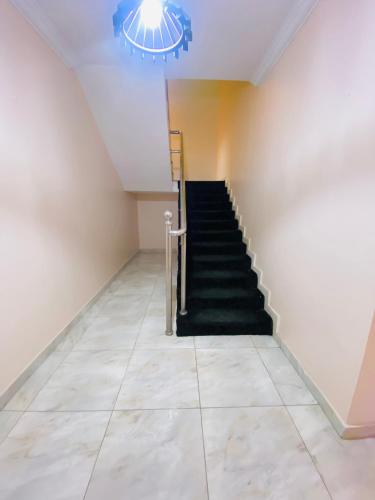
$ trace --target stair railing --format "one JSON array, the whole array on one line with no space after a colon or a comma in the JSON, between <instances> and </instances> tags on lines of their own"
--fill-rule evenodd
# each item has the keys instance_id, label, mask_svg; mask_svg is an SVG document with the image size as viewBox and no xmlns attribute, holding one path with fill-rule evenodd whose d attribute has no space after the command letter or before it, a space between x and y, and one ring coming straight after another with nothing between
<instances>
[{"instance_id":1,"label":"stair railing","mask_svg":"<svg viewBox=\"0 0 375 500\"><path fill-rule=\"evenodd\" d=\"M175 174L177 170L180 184L179 194L180 216L180 227L177 231L172 229L173 221L173 214L168 211L164 213L166 231L166 335L170 336L173 335L172 286L172 239L175 237L179 238L181 262L180 285L180 309L179 314L183 316L187 314L186 303L186 270L187 248L187 229L186 206L186 188L184 166L184 150L183 133L178 130L170 130L170 150L172 174L172 179L177 181ZM177 135L180 141L178 149L172 148L172 138ZM178 165L177 169L175 168L175 159L177 155Z\"/></svg>"}]
</instances>

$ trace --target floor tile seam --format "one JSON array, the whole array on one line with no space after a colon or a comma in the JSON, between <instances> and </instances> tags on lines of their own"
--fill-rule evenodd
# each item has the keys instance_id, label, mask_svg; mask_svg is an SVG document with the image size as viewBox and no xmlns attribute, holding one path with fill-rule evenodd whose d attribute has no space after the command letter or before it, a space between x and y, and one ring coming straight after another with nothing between
<instances>
[{"instance_id":1,"label":"floor tile seam","mask_svg":"<svg viewBox=\"0 0 375 500\"><path fill-rule=\"evenodd\" d=\"M313 466L321 480L325 488L330 499L333 500L332 496L322 475L318 469L308 448L306 443L298 429L290 413L286 404L271 375L270 371L266 365L260 353L258 352L260 358L280 398L283 403L283 407L294 428L310 459ZM305 405L289 405L294 407L297 406L307 406ZM309 406L317 406L315 405L306 405ZM257 348L257 352L260 348Z\"/></svg>"},{"instance_id":2,"label":"floor tile seam","mask_svg":"<svg viewBox=\"0 0 375 500\"><path fill-rule=\"evenodd\" d=\"M112 420L119 396L125 380L130 364L132 358L135 351L136 344L143 324L145 320L147 313L149 305L145 310L143 318L140 322L140 327L135 341L127 362L125 370L118 389L116 397L114 400L114 402L102 439L96 455L94 463L91 470L90 476L88 480L84 495L83 496L83 500L86 498L96 467L105 439L107 435L110 424ZM154 288L155 290L156 283L154 283Z\"/></svg>"},{"instance_id":3,"label":"floor tile seam","mask_svg":"<svg viewBox=\"0 0 375 500\"><path fill-rule=\"evenodd\" d=\"M96 454L94 462L92 466L85 490L82 500L85 500L92 479L97 463L103 444L105 439L107 435L108 430L113 414L113 410L109 412L108 411L109 415L108 420L99 446Z\"/></svg>"},{"instance_id":4,"label":"floor tile seam","mask_svg":"<svg viewBox=\"0 0 375 500\"><path fill-rule=\"evenodd\" d=\"M39 410L17 411L9 411L3 413L19 413L21 418L24 414L43 413L49 413L53 414L66 413L112 413L128 411L159 411L182 410L246 410L246 409L250 410L254 408L285 408L285 405L276 405L248 405L236 406L232 405L228 406L167 406L156 408L128 408L102 409L96 409L90 410L86 409L82 410ZM309 407L314 408L318 405L288 405L287 408L304 408Z\"/></svg>"},{"instance_id":5,"label":"floor tile seam","mask_svg":"<svg viewBox=\"0 0 375 500\"><path fill-rule=\"evenodd\" d=\"M321 480L327 492L330 499L334 500L333 496L327 484L323 475L320 471L318 466L313 457L313 456L308 447L291 414L288 407L292 406L288 404L285 408L288 416L291 422L306 450L313 466ZM305 406L317 406L315 405L302 405Z\"/></svg>"},{"instance_id":6,"label":"floor tile seam","mask_svg":"<svg viewBox=\"0 0 375 500\"><path fill-rule=\"evenodd\" d=\"M80 352L81 353L87 352L94 353L116 353L126 351L132 351L133 349L133 347L127 347L129 348L113 349L108 349L110 348L102 349L79 349L71 351L70 355L72 353Z\"/></svg>"},{"instance_id":7,"label":"floor tile seam","mask_svg":"<svg viewBox=\"0 0 375 500\"><path fill-rule=\"evenodd\" d=\"M200 420L201 428L201 434L202 442L203 454L205 469L206 487L207 499L210 500L207 466L207 459L205 442L205 438L203 424L203 417L201 400L200 387L199 375L197 355L195 347L194 348L194 354L196 369L197 387L198 391L199 405ZM193 345L195 346L195 337L193 337Z\"/></svg>"},{"instance_id":8,"label":"floor tile seam","mask_svg":"<svg viewBox=\"0 0 375 500\"><path fill-rule=\"evenodd\" d=\"M135 340L132 350L131 348L126 351L130 351L130 354L126 364L123 376L119 385L119 388L111 410L107 410L109 414L109 417L104 431L103 436L97 451L96 455L95 460L92 467L83 498L83 500L86 498L87 494L97 463L103 444L108 432L109 427L119 395L127 373L131 359L135 349L136 342ZM147 313L148 307L147 307L140 323L138 331L136 340L137 340L140 333L143 322ZM150 296L149 301L152 300ZM118 351L112 351L115 352L120 352ZM81 412L76 411L80 414ZM155 289L155 282L154 287Z\"/></svg>"},{"instance_id":9,"label":"floor tile seam","mask_svg":"<svg viewBox=\"0 0 375 500\"><path fill-rule=\"evenodd\" d=\"M197 352L198 351L217 351L215 350L222 351L246 351L251 350L255 352L256 348L252 346L238 347L224 346L222 347L196 347ZM258 351L257 354L259 354Z\"/></svg>"},{"instance_id":10,"label":"floor tile seam","mask_svg":"<svg viewBox=\"0 0 375 500\"><path fill-rule=\"evenodd\" d=\"M6 440L7 440L9 436L25 413L24 411L14 411L8 410L10 411L1 411L0 414L3 413L18 413L20 414L14 423L4 436L0 440L0 449L2 445Z\"/></svg>"},{"instance_id":11,"label":"floor tile seam","mask_svg":"<svg viewBox=\"0 0 375 500\"><path fill-rule=\"evenodd\" d=\"M285 408L285 405L243 405L241 406L229 405L227 406L190 406L192 407L182 406L159 407L151 408L125 408L105 409L93 409L71 410L73 409L65 410L39 410L17 411L8 411L3 413L20 413L21 415L28 414L49 413L53 414L66 413L112 413L128 411L158 411L181 410L221 410L230 409L234 410L238 409L273 408ZM288 405L289 408L301 408L310 407L314 408L318 405L312 404L303 404L299 405Z\"/></svg>"},{"instance_id":12,"label":"floor tile seam","mask_svg":"<svg viewBox=\"0 0 375 500\"><path fill-rule=\"evenodd\" d=\"M57 352L62 352L66 354L63 357L52 372L50 374L46 380L37 392L30 402L23 411L27 413L30 407L41 392L47 385L56 372L71 353L73 351L71 350L69 351L54 351L49 354L45 361L53 354ZM22 389L23 385L22 387L19 389Z\"/></svg>"},{"instance_id":13,"label":"floor tile seam","mask_svg":"<svg viewBox=\"0 0 375 500\"><path fill-rule=\"evenodd\" d=\"M268 375L270 379L275 390L279 396L280 399L283 407L286 407L286 405L281 393L277 386L277 385L272 376L270 371L266 365L259 351L260 348L256 348L256 350L258 354L258 356Z\"/></svg>"},{"instance_id":14,"label":"floor tile seam","mask_svg":"<svg viewBox=\"0 0 375 500\"><path fill-rule=\"evenodd\" d=\"M319 405L319 404L313 396L298 373L296 372L294 368L290 363L288 359L286 358L287 363L291 366L290 367L298 378L302 382L304 387L308 393L312 396L315 402L313 403L297 404L287 404L281 394L281 393L278 388L277 385L286 385L300 388L300 386L288 383L287 384L283 383L277 383L273 378L271 372L268 368L262 357L261 353L258 351L264 349L263 347L259 347L255 349L257 349L259 357L260 357L269 375L273 382L275 387L281 398L285 406L314 406ZM282 354L283 354L281 348L279 348ZM276 348L271 348L274 349Z\"/></svg>"}]
</instances>

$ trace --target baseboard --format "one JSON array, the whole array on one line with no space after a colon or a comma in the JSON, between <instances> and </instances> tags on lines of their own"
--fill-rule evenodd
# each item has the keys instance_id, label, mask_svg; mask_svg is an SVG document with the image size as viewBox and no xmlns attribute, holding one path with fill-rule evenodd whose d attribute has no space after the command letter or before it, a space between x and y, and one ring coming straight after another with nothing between
<instances>
[{"instance_id":1,"label":"baseboard","mask_svg":"<svg viewBox=\"0 0 375 500\"><path fill-rule=\"evenodd\" d=\"M257 264L257 256L251 247L251 238L247 237L247 232L246 228L242 223L242 216L240 212L232 189L229 182L226 179L225 183L229 193L230 199L234 208L236 218L239 223L239 227L243 235L243 242L245 243L247 250L247 255L252 259L252 268L257 274L259 279L258 282L258 287L265 297L265 310L270 315L273 320L275 334L279 333L280 322L280 316L272 306L271 303L271 290L265 285L263 277L264 277L264 272Z\"/></svg>"},{"instance_id":2,"label":"baseboard","mask_svg":"<svg viewBox=\"0 0 375 500\"><path fill-rule=\"evenodd\" d=\"M252 266L259 278L259 288L265 296L265 309L273 319L275 327L274 336L284 353L313 395L319 404L336 431L341 438L348 440L360 439L375 436L375 423L363 425L351 425L344 422L328 399L322 392L317 385L306 372L295 356L279 335L280 315L275 311L271 305L271 292L265 285L263 281L263 270L257 266L257 254L251 250L251 238L248 239L246 229L242 223L242 218L232 189L229 182L226 179L226 184L236 215L241 230L243 234L243 240L247 247L247 252L252 260Z\"/></svg>"},{"instance_id":3,"label":"baseboard","mask_svg":"<svg viewBox=\"0 0 375 500\"><path fill-rule=\"evenodd\" d=\"M140 249L140 253L147 254L164 254L165 252L165 248L161 248L159 249ZM177 249L176 248L172 248L172 253L177 253Z\"/></svg>"},{"instance_id":4,"label":"baseboard","mask_svg":"<svg viewBox=\"0 0 375 500\"><path fill-rule=\"evenodd\" d=\"M363 425L351 425L347 423L339 416L331 403L299 362L297 358L284 341L277 335L275 335L275 339L278 343L286 356L306 385L315 398L340 437L347 440L361 439L375 436L375 423L371 423Z\"/></svg>"},{"instance_id":5,"label":"baseboard","mask_svg":"<svg viewBox=\"0 0 375 500\"><path fill-rule=\"evenodd\" d=\"M127 260L112 276L101 288L83 307L71 322L59 332L56 336L34 359L0 396L0 410L4 408L6 405L18 391L26 381L41 365L52 352L55 351L59 344L63 341L70 331L81 319L89 309L91 307L98 301L103 293L110 284L118 275L133 259L139 252L137 249Z\"/></svg>"}]
</instances>

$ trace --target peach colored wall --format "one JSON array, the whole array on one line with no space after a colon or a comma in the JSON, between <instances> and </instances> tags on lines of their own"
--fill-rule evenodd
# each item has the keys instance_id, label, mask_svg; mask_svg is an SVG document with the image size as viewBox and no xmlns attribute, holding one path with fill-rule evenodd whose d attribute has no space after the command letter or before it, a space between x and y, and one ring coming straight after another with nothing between
<instances>
[{"instance_id":1,"label":"peach colored wall","mask_svg":"<svg viewBox=\"0 0 375 500\"><path fill-rule=\"evenodd\" d=\"M174 229L178 228L178 197L177 193L172 193L168 194L162 193L137 193L139 244L141 250L165 250L165 234L164 213L168 210L173 213L173 219ZM177 241L175 238L173 244L177 249Z\"/></svg>"},{"instance_id":2,"label":"peach colored wall","mask_svg":"<svg viewBox=\"0 0 375 500\"><path fill-rule=\"evenodd\" d=\"M372 325L361 370L359 377L348 420L348 424L360 425L368 423L369 421L375 423L375 368L375 313L374 315Z\"/></svg>"},{"instance_id":3,"label":"peach colored wall","mask_svg":"<svg viewBox=\"0 0 375 500\"><path fill-rule=\"evenodd\" d=\"M375 421L374 405L353 410L352 403L367 344L375 303L375 93L375 3L371 0L321 0L311 17L298 34L265 84L258 89L241 83L232 98L232 112L227 117L231 140L222 144L229 178L253 249L257 255L257 266L264 271L264 283L272 292L272 306L281 316L279 334L343 420L355 424ZM375 363L373 348L370 362Z\"/></svg>"},{"instance_id":4,"label":"peach colored wall","mask_svg":"<svg viewBox=\"0 0 375 500\"><path fill-rule=\"evenodd\" d=\"M185 152L185 175L188 180L219 180L218 163L218 144L220 129L220 120L221 84L217 81L191 80L170 80L168 84L170 128L182 130L184 134Z\"/></svg>"},{"instance_id":5,"label":"peach colored wall","mask_svg":"<svg viewBox=\"0 0 375 500\"><path fill-rule=\"evenodd\" d=\"M13 381L76 315L138 248L136 200L133 195L124 193L99 134L76 77L62 63L32 28L6 0L0 0L0 243L1 250L0 281L0 394L4 392Z\"/></svg>"}]
</instances>

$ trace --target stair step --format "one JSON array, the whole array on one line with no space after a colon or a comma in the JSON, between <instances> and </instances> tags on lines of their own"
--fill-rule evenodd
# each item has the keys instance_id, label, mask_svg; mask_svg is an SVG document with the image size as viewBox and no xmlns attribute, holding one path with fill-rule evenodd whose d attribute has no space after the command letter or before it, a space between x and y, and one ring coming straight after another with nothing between
<instances>
[{"instance_id":1,"label":"stair step","mask_svg":"<svg viewBox=\"0 0 375 500\"><path fill-rule=\"evenodd\" d=\"M244 271L251 268L251 260L249 256L245 255L212 255L202 254L200 255L193 255L192 258L194 269L195 271L202 270L240 270Z\"/></svg>"},{"instance_id":2,"label":"stair step","mask_svg":"<svg viewBox=\"0 0 375 500\"><path fill-rule=\"evenodd\" d=\"M245 255L247 246L242 242L234 241L235 242L219 241L193 241L192 246L193 252L198 255L200 254L239 255Z\"/></svg>"},{"instance_id":3,"label":"stair step","mask_svg":"<svg viewBox=\"0 0 375 500\"><path fill-rule=\"evenodd\" d=\"M178 316L177 322L179 336L188 336L192 335L196 336L205 335L272 335L273 325L272 318L264 311L254 311L247 309L242 309L230 308L220 309L214 308L200 309L191 308L187 317Z\"/></svg>"},{"instance_id":4,"label":"stair step","mask_svg":"<svg viewBox=\"0 0 375 500\"><path fill-rule=\"evenodd\" d=\"M205 210L201 211L195 210L190 210L188 214L188 219L192 221L207 220L233 220L235 217L235 212L232 210Z\"/></svg>"},{"instance_id":5,"label":"stair step","mask_svg":"<svg viewBox=\"0 0 375 500\"><path fill-rule=\"evenodd\" d=\"M221 210L219 211L226 210L232 210L232 205L230 201L222 200L219 200L215 201L208 201L210 202L204 201L199 201L193 202L189 201L188 205L187 203L187 208L188 212L193 211L191 210L199 211L203 211L207 210L211 211L214 210L216 211Z\"/></svg>"},{"instance_id":6,"label":"stair step","mask_svg":"<svg viewBox=\"0 0 375 500\"><path fill-rule=\"evenodd\" d=\"M237 229L235 230L230 229L228 230L191 230L190 235L192 241L206 242L211 241L231 241L242 242L243 235L241 231Z\"/></svg>"},{"instance_id":7,"label":"stair step","mask_svg":"<svg viewBox=\"0 0 375 500\"><path fill-rule=\"evenodd\" d=\"M187 201L188 251L187 299L188 315L177 317L177 336L212 335L272 335L272 319L264 310L264 297L258 288L258 276L251 268L251 259L246 253L246 246L243 242L243 235L233 209L229 194L223 181L189 181L186 186Z\"/></svg>"},{"instance_id":8,"label":"stair step","mask_svg":"<svg viewBox=\"0 0 375 500\"><path fill-rule=\"evenodd\" d=\"M189 297L189 306L194 308L195 306L199 307L210 308L210 307L227 308L228 304L232 308L252 308L255 310L263 309L264 305L264 297L262 293L255 288L229 287L217 286L219 287L204 287L195 289Z\"/></svg>"},{"instance_id":9,"label":"stair step","mask_svg":"<svg viewBox=\"0 0 375 500\"><path fill-rule=\"evenodd\" d=\"M188 202L193 204L196 202L200 202L204 201L209 203L226 202L230 202L230 198L228 193L225 191L222 192L214 193L205 193L203 199L202 197L202 193L195 194L190 192L188 198Z\"/></svg>"},{"instance_id":10,"label":"stair step","mask_svg":"<svg viewBox=\"0 0 375 500\"><path fill-rule=\"evenodd\" d=\"M234 219L235 220L206 220L190 221L188 225L189 232L195 231L218 230L238 230L238 221Z\"/></svg>"},{"instance_id":11,"label":"stair step","mask_svg":"<svg viewBox=\"0 0 375 500\"><path fill-rule=\"evenodd\" d=\"M202 190L202 189L206 192L216 189L222 189L226 191L225 181L186 181L186 186L187 190L193 190L191 191Z\"/></svg>"},{"instance_id":12,"label":"stair step","mask_svg":"<svg viewBox=\"0 0 375 500\"><path fill-rule=\"evenodd\" d=\"M206 286L215 286L219 285L227 287L228 286L257 287L258 281L258 276L254 271L250 269L246 271L242 270L212 269L206 270L198 270L193 272L192 276L192 280L195 286L199 287Z\"/></svg>"}]
</instances>

